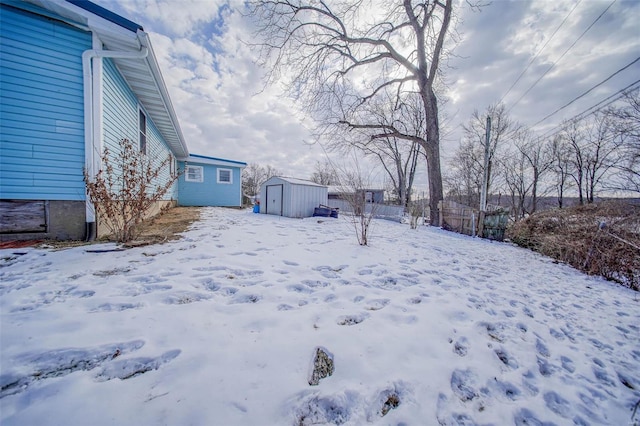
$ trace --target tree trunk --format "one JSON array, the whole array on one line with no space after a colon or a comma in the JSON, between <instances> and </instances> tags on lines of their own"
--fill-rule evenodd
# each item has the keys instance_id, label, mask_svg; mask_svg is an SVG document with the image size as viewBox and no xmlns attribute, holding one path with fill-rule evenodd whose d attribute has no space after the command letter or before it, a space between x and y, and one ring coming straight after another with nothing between
<instances>
[{"instance_id":1,"label":"tree trunk","mask_svg":"<svg viewBox=\"0 0 640 426\"><path fill-rule=\"evenodd\" d=\"M430 223L434 226L438 225L439 216L438 207L439 202L443 200L443 191L441 174L439 150L439 146L437 144L434 146L426 147L426 152L429 186Z\"/></svg>"},{"instance_id":2,"label":"tree trunk","mask_svg":"<svg viewBox=\"0 0 640 426\"><path fill-rule=\"evenodd\" d=\"M434 226L438 226L439 216L438 205L443 199L443 187L440 161L439 138L439 125L437 99L431 87L426 85L421 85L421 97L423 101L425 110L426 132L426 143L424 147L427 161L427 168L429 188L430 223Z\"/></svg>"}]
</instances>

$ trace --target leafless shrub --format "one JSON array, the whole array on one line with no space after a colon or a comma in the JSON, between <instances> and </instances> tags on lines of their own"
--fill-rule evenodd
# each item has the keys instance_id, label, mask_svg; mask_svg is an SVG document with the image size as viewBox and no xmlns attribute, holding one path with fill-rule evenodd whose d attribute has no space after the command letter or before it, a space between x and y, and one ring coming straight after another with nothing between
<instances>
[{"instance_id":1,"label":"leafless shrub","mask_svg":"<svg viewBox=\"0 0 640 426\"><path fill-rule=\"evenodd\" d=\"M371 188L373 169L365 171L360 165L359 159L354 155L351 159L351 164L336 168L336 176L338 183L337 187L339 190L340 198L348 204L349 213L345 212L343 216L348 218L352 224L356 233L357 240L360 245L367 246L369 242L371 224L376 215L379 205L374 202L372 194L367 190Z\"/></svg>"},{"instance_id":2,"label":"leafless shrub","mask_svg":"<svg viewBox=\"0 0 640 426\"><path fill-rule=\"evenodd\" d=\"M169 191L178 177L178 173L170 171L163 173L164 169L169 167L173 159L170 155L162 161L156 161L152 158L138 151L132 142L126 138L119 141L119 152L113 156L106 146L101 157L103 167L98 172L95 177L91 177L84 170L84 179L89 199L93 204L100 219L100 223L106 225L116 242L128 242L135 238L139 231L139 226L152 206L163 199L164 195Z\"/></svg>"},{"instance_id":3,"label":"leafless shrub","mask_svg":"<svg viewBox=\"0 0 640 426\"><path fill-rule=\"evenodd\" d=\"M569 208L540 212L512 225L508 231L510 239L517 244L534 250L568 264L589 274L601 276L640 292L640 206L623 200L616 200Z\"/></svg>"}]
</instances>

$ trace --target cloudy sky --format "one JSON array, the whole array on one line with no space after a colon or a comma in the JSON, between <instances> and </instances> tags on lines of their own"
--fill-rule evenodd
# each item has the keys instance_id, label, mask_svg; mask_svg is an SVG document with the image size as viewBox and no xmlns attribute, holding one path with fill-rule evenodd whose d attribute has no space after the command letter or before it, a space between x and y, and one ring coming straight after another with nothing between
<instances>
[{"instance_id":1,"label":"cloudy sky","mask_svg":"<svg viewBox=\"0 0 640 426\"><path fill-rule=\"evenodd\" d=\"M449 99L442 111L446 125L442 147L443 167L461 139L460 125L468 122L474 110L483 111L491 104L502 100L512 118L542 134L566 119L573 117L640 79L640 60L629 65L640 57L640 0L547 0L517 1L494 0L479 11L468 8L466 1L459 1L457 31L460 39L452 57L447 61L446 78ZM189 148L193 153L274 166L288 176L308 178L317 160L323 160L325 153L321 147L314 143L309 131L315 126L277 86L264 87L263 71L254 64L254 55L242 41L252 40L250 24L241 15L242 2L233 0L93 0L98 4L142 25L148 32ZM557 113L541 122L548 115L592 89L593 90Z\"/></svg>"}]
</instances>

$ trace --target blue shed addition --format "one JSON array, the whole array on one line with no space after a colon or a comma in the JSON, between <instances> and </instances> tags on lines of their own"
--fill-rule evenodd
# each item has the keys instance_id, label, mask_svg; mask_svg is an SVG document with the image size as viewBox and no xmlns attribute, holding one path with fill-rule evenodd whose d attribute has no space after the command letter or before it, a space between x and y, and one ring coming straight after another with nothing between
<instances>
[{"instance_id":1,"label":"blue shed addition","mask_svg":"<svg viewBox=\"0 0 640 426\"><path fill-rule=\"evenodd\" d=\"M213 206L240 207L242 203L241 178L242 169L248 164L242 162L192 154L184 161L179 161L179 168L181 172L178 182L178 206Z\"/></svg>"}]
</instances>

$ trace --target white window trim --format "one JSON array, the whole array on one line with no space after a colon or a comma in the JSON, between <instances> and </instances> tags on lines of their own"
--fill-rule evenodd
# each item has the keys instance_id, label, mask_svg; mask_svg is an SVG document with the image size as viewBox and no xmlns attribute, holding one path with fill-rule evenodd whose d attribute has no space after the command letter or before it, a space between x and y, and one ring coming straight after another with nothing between
<instances>
[{"instance_id":1,"label":"white window trim","mask_svg":"<svg viewBox=\"0 0 640 426\"><path fill-rule=\"evenodd\" d=\"M148 117L144 110L138 105L138 129L139 133L138 138L138 148L141 153L145 155L148 153L148 142L149 142L147 133L148 131ZM144 123L145 125L143 130L142 128L142 122L140 119L141 115L144 116ZM142 144L142 137L144 137L144 147Z\"/></svg>"},{"instance_id":2,"label":"white window trim","mask_svg":"<svg viewBox=\"0 0 640 426\"><path fill-rule=\"evenodd\" d=\"M204 168L201 166L187 165L185 169L185 181L188 182L193 182L202 183L204 180ZM191 178L190 176L189 169L199 170L200 171L195 173L197 178Z\"/></svg>"},{"instance_id":3,"label":"white window trim","mask_svg":"<svg viewBox=\"0 0 640 426\"><path fill-rule=\"evenodd\" d=\"M233 182L233 169L219 168L217 170L217 183L222 184L232 184ZM223 171L227 171L229 174L229 181L221 181L220 176L220 172Z\"/></svg>"}]
</instances>

